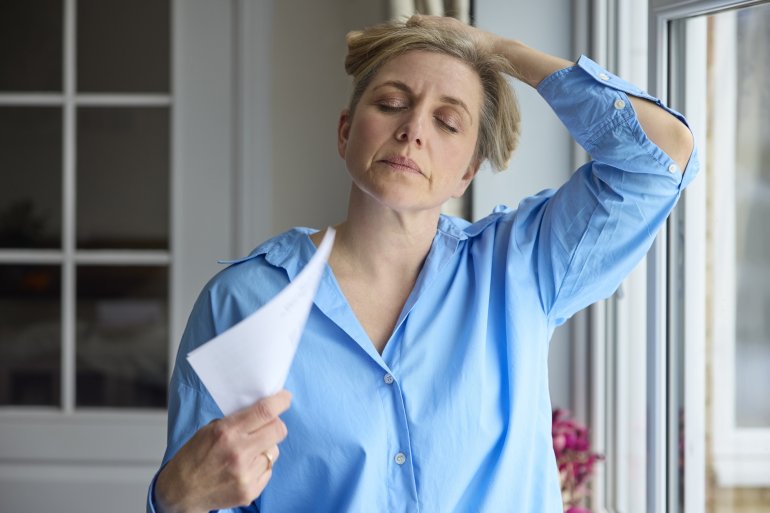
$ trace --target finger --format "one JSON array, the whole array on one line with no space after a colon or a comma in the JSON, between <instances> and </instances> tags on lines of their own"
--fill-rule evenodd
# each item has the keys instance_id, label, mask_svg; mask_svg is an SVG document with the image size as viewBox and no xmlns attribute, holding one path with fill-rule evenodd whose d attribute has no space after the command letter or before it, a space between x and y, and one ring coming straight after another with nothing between
<instances>
[{"instance_id":1,"label":"finger","mask_svg":"<svg viewBox=\"0 0 770 513\"><path fill-rule=\"evenodd\" d=\"M255 486L257 490L257 495L259 495L264 489L268 483L272 476L272 469L264 472L260 473L256 480Z\"/></svg>"},{"instance_id":2,"label":"finger","mask_svg":"<svg viewBox=\"0 0 770 513\"><path fill-rule=\"evenodd\" d=\"M286 426L280 418L249 434L246 445L241 446L241 451L249 451L245 454L254 462L266 450L275 447L285 439L288 433Z\"/></svg>"},{"instance_id":3,"label":"finger","mask_svg":"<svg viewBox=\"0 0 770 513\"><path fill-rule=\"evenodd\" d=\"M291 395L287 390L283 390L275 394L264 398L252 405L236 412L227 418L228 422L232 423L235 428L248 433L254 431L271 422L288 409L291 402Z\"/></svg>"},{"instance_id":4,"label":"finger","mask_svg":"<svg viewBox=\"0 0 770 513\"><path fill-rule=\"evenodd\" d=\"M279 456L278 444L286 437L287 431L285 425L280 419L276 419L276 422L265 426L256 432L249 435L248 440L248 444L242 445L240 449L241 453L250 463L250 467L257 473L264 472L268 465L268 459L266 452L272 457L272 463L274 464Z\"/></svg>"},{"instance_id":5,"label":"finger","mask_svg":"<svg viewBox=\"0 0 770 513\"><path fill-rule=\"evenodd\" d=\"M426 17L418 13L415 13L407 19L406 24L407 27L419 26L421 23L425 21Z\"/></svg>"},{"instance_id":6,"label":"finger","mask_svg":"<svg viewBox=\"0 0 770 513\"><path fill-rule=\"evenodd\" d=\"M258 496L267 484L273 473L274 466L279 456L280 452L277 445L258 453L256 461L252 462L249 482L254 486L247 489L251 491L249 496Z\"/></svg>"},{"instance_id":7,"label":"finger","mask_svg":"<svg viewBox=\"0 0 770 513\"><path fill-rule=\"evenodd\" d=\"M359 30L354 30L356 31L351 31L347 33L346 38L346 42L347 46L350 46L354 44L356 40L358 40L363 34L363 32Z\"/></svg>"},{"instance_id":8,"label":"finger","mask_svg":"<svg viewBox=\"0 0 770 513\"><path fill-rule=\"evenodd\" d=\"M257 460L255 463L260 473L271 471L280 456L280 451L278 445L275 445L261 452L257 456Z\"/></svg>"}]
</instances>

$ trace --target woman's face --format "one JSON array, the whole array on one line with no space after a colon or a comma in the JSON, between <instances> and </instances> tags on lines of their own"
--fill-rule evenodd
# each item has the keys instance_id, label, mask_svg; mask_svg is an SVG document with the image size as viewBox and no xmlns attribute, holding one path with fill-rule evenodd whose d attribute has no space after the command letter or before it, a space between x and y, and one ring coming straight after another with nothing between
<instances>
[{"instance_id":1,"label":"woman's face","mask_svg":"<svg viewBox=\"0 0 770 513\"><path fill-rule=\"evenodd\" d=\"M451 56L423 51L413 51L391 59L379 71L364 92L352 117L346 110L341 114L338 135L338 148L357 188L384 205L401 212L437 209L449 198L461 196L479 168L474 156L479 129L479 116L483 94L479 76L470 66Z\"/></svg>"}]
</instances>

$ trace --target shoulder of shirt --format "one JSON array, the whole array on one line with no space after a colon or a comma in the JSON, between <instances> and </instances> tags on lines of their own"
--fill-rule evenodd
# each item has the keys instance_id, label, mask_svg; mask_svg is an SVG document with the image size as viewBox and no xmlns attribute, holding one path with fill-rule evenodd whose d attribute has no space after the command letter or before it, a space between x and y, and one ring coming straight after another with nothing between
<instances>
[{"instance_id":1,"label":"shoulder of shirt","mask_svg":"<svg viewBox=\"0 0 770 513\"><path fill-rule=\"evenodd\" d=\"M235 298L237 302L249 302L249 308L255 309L268 300L286 285L290 276L294 276L314 252L313 245L306 236L315 230L304 228L294 228L269 239L259 245L246 256L231 260L220 260L219 263L228 265L211 278L203 288L200 297L221 304L224 297Z\"/></svg>"},{"instance_id":2,"label":"shoulder of shirt","mask_svg":"<svg viewBox=\"0 0 770 513\"><path fill-rule=\"evenodd\" d=\"M234 259L226 259L218 260L218 263L230 266L253 260L262 255L265 255L265 260L274 265L280 266L285 260L296 256L298 246L311 234L318 230L304 227L295 227L271 238L265 241L251 251L248 255Z\"/></svg>"},{"instance_id":3,"label":"shoulder of shirt","mask_svg":"<svg viewBox=\"0 0 770 513\"><path fill-rule=\"evenodd\" d=\"M219 264L228 265L210 280L206 287L210 292L226 290L245 281L259 280L263 285L276 280L282 284L286 276L294 276L312 256L315 248L306 236L316 231L309 228L299 227L288 230L265 241L259 245L246 256L228 260L218 260Z\"/></svg>"},{"instance_id":4,"label":"shoulder of shirt","mask_svg":"<svg viewBox=\"0 0 770 513\"><path fill-rule=\"evenodd\" d=\"M464 219L441 214L438 225L438 233L461 241L476 237L482 233L487 229L492 227L505 217L515 213L516 211L505 205L497 205L490 214L472 223Z\"/></svg>"}]
</instances>

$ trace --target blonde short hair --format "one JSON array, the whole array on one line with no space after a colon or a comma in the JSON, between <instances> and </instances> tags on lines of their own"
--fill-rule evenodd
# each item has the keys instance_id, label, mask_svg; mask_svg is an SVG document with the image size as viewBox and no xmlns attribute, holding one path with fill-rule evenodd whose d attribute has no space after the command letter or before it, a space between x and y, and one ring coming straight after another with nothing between
<instances>
[{"instance_id":1,"label":"blonde short hair","mask_svg":"<svg viewBox=\"0 0 770 513\"><path fill-rule=\"evenodd\" d=\"M520 114L514 92L505 78L505 74L514 74L509 62L500 56L484 50L457 30L445 27L421 26L406 20L387 22L348 34L347 40L348 52L345 62L346 73L353 77L353 90L348 108L352 115L362 95L380 68L392 58L410 51L419 50L445 54L456 58L467 64L479 74L483 90L483 100L480 115L479 131L475 154L477 162L489 161L493 168L499 171L505 169L518 141L520 130Z\"/></svg>"}]
</instances>

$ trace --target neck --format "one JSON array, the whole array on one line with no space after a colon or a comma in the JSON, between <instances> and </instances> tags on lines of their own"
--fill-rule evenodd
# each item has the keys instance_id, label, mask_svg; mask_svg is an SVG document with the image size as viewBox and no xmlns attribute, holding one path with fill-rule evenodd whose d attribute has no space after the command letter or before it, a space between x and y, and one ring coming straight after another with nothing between
<instances>
[{"instance_id":1,"label":"neck","mask_svg":"<svg viewBox=\"0 0 770 513\"><path fill-rule=\"evenodd\" d=\"M440 209L407 213L395 211L377 202L353 185L350 197L347 219L336 227L337 233L334 249L329 262L336 274L351 273L374 280L398 276L413 280L417 278L423 262L429 251L436 232ZM320 241L321 233L316 241Z\"/></svg>"}]
</instances>

